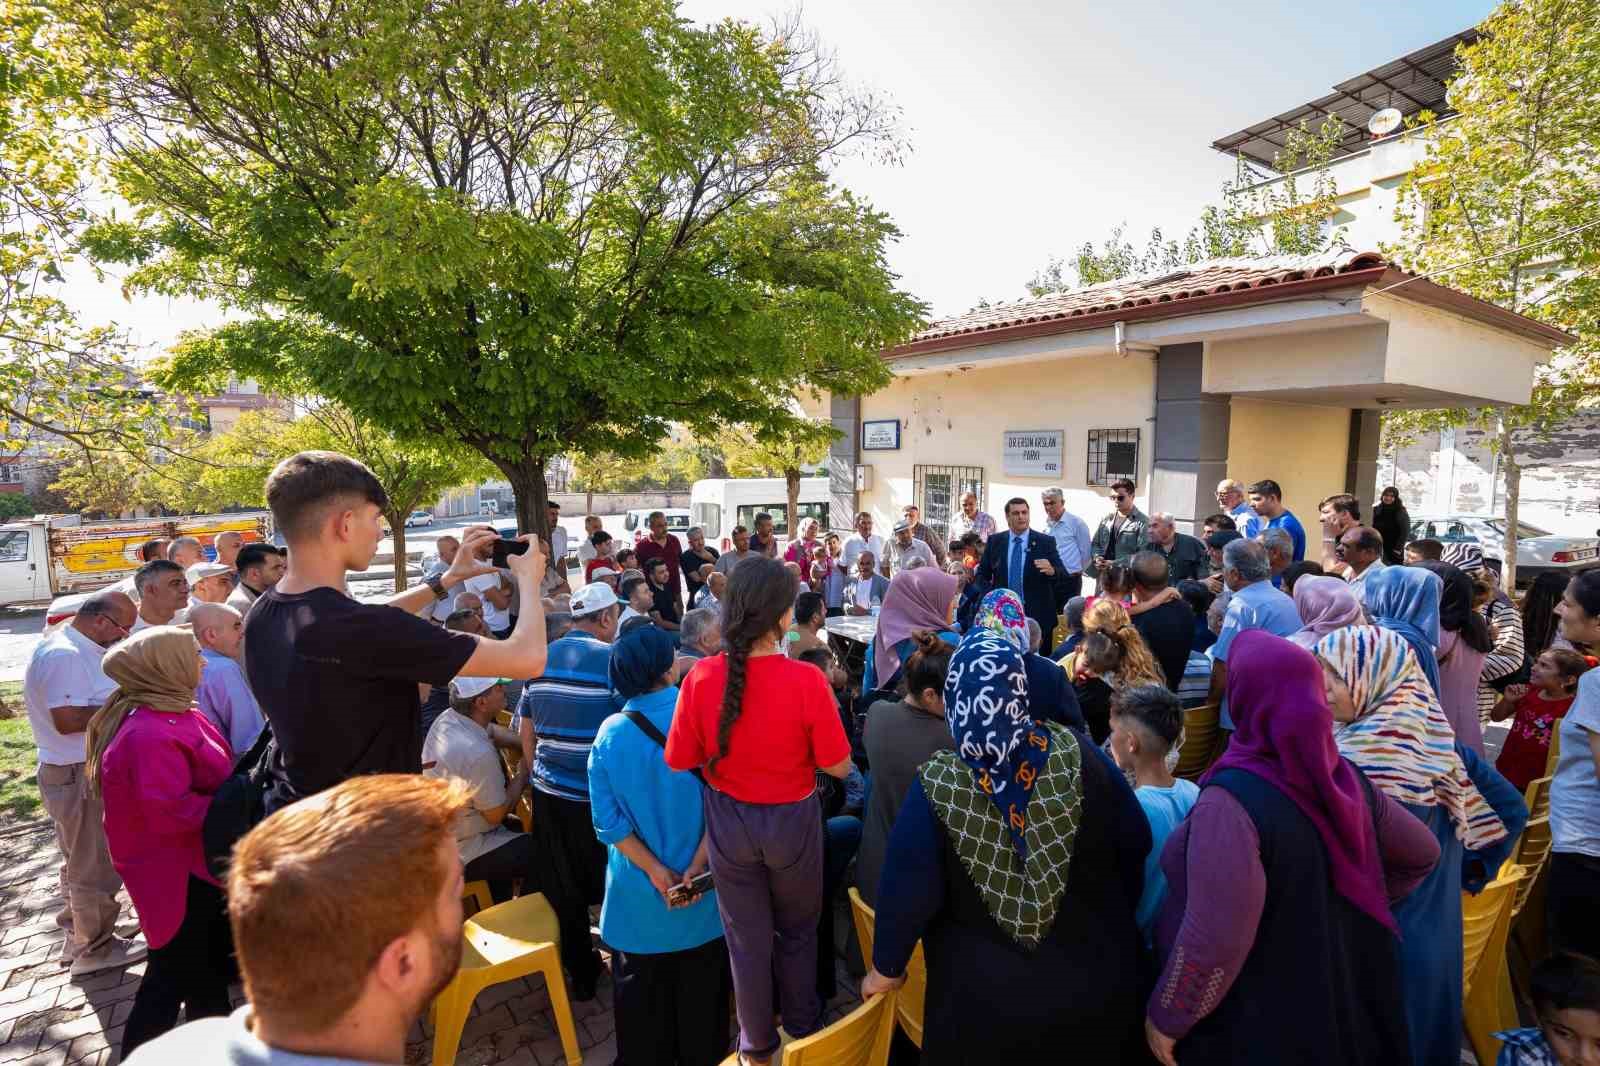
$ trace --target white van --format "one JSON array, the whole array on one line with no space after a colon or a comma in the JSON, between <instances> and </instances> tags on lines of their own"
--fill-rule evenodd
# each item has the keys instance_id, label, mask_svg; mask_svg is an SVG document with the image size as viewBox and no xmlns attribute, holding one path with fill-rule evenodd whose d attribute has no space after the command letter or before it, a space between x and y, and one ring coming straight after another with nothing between
<instances>
[{"instance_id":1,"label":"white van","mask_svg":"<svg viewBox=\"0 0 1600 1066\"><path fill-rule=\"evenodd\" d=\"M681 548L687 549L686 534L691 525L689 509L680 508L642 508L627 510L624 520L624 530L632 536L632 542L635 546L650 535L649 516L659 510L666 519L668 531L679 540Z\"/></svg>"},{"instance_id":2,"label":"white van","mask_svg":"<svg viewBox=\"0 0 1600 1066\"><path fill-rule=\"evenodd\" d=\"M694 524L704 527L707 542L724 552L732 547L731 532L735 524L753 529L755 515L763 512L771 515L781 548L790 536L787 483L781 478L754 478L750 479L707 479L694 482L691 491L691 510ZM830 481L826 476L801 478L798 502L799 519L816 518L824 533L831 528L829 519Z\"/></svg>"}]
</instances>

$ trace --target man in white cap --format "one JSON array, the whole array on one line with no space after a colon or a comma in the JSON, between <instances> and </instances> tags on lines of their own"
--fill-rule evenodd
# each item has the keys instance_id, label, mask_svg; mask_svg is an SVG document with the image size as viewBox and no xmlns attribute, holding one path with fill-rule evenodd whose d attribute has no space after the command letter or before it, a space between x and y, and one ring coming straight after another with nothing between
<instances>
[{"instance_id":1,"label":"man in white cap","mask_svg":"<svg viewBox=\"0 0 1600 1066\"><path fill-rule=\"evenodd\" d=\"M457 818L454 833L466 880L486 880L496 903L510 898L514 877L533 885L534 840L528 832L515 832L502 826L503 819L515 808L529 781L526 761L508 783L497 747L517 747L515 735L494 725L495 715L506 708L505 686L496 678L458 676L449 685L449 708L434 721L423 744L421 760L424 775L461 779L475 791L469 805Z\"/></svg>"},{"instance_id":2,"label":"man in white cap","mask_svg":"<svg viewBox=\"0 0 1600 1066\"><path fill-rule=\"evenodd\" d=\"M232 582L233 568L223 563L201 561L188 566L184 573L190 592L189 609L202 603L224 604L233 590Z\"/></svg>"},{"instance_id":3,"label":"man in white cap","mask_svg":"<svg viewBox=\"0 0 1600 1066\"><path fill-rule=\"evenodd\" d=\"M612 588L614 593L616 589L620 572L608 566L599 566L594 569L590 575L590 583L603 582Z\"/></svg>"},{"instance_id":4,"label":"man in white cap","mask_svg":"<svg viewBox=\"0 0 1600 1066\"><path fill-rule=\"evenodd\" d=\"M588 907L602 900L607 852L594 835L588 792L588 755L602 723L621 706L612 694L609 672L612 640L616 637L621 609L616 594L605 581L592 581L575 592L569 605L574 624L567 634L549 645L544 675L528 682L516 713L525 764L532 767L533 844L541 858L538 882L560 921L562 962L572 981L573 999L592 999L602 966L591 944Z\"/></svg>"},{"instance_id":5,"label":"man in white cap","mask_svg":"<svg viewBox=\"0 0 1600 1066\"><path fill-rule=\"evenodd\" d=\"M920 565L935 566L935 559L932 551L924 541L915 537L913 527L910 521L902 520L894 526L893 538L888 548L893 573L897 574L904 570L911 568L908 564L917 559L923 560Z\"/></svg>"}]
</instances>

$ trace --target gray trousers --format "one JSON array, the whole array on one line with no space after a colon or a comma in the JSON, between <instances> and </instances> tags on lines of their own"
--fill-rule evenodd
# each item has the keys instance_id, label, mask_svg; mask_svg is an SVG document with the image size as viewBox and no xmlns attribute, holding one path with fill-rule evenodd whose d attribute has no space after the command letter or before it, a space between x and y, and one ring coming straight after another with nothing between
<instances>
[{"instance_id":1,"label":"gray trousers","mask_svg":"<svg viewBox=\"0 0 1600 1066\"><path fill-rule=\"evenodd\" d=\"M823 1006L816 992L816 956L823 883L823 838L821 812L814 796L797 803L770 805L744 803L708 787L703 792L710 862L731 963L742 1052L758 1058L769 1057L780 1045L774 1022L774 978L784 1027L792 1038L805 1037L820 1028Z\"/></svg>"},{"instance_id":2,"label":"gray trousers","mask_svg":"<svg viewBox=\"0 0 1600 1066\"><path fill-rule=\"evenodd\" d=\"M64 857L59 877L71 922L66 954L69 959L97 951L109 945L120 909L115 897L123 882L113 867L103 826L102 800L90 793L82 763L67 765L41 763L38 769L38 782L44 807L53 824L58 847Z\"/></svg>"}]
</instances>

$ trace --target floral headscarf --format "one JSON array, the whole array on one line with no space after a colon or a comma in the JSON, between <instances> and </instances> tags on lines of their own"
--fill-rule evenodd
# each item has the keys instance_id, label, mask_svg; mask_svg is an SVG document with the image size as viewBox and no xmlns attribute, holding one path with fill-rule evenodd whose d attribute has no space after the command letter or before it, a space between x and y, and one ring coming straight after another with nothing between
<instances>
[{"instance_id":1,"label":"floral headscarf","mask_svg":"<svg viewBox=\"0 0 1600 1066\"><path fill-rule=\"evenodd\" d=\"M1051 734L1030 717L1027 678L1023 654L986 629L976 629L964 637L950 660L944 688L945 718L955 742L955 754L971 771L978 790L987 795L998 811L1017 855L1026 861L1029 850L1024 838L1028 801L1050 754Z\"/></svg>"},{"instance_id":2,"label":"floral headscarf","mask_svg":"<svg viewBox=\"0 0 1600 1066\"><path fill-rule=\"evenodd\" d=\"M1470 851L1502 841L1508 831L1469 776L1455 746L1454 731L1411 648L1400 634L1379 627L1359 626L1332 632L1316 645L1314 652L1350 689L1357 718L1336 729L1335 740L1341 754L1357 765L1375 786L1404 804L1443 807L1452 821L1456 835Z\"/></svg>"},{"instance_id":3,"label":"floral headscarf","mask_svg":"<svg viewBox=\"0 0 1600 1066\"><path fill-rule=\"evenodd\" d=\"M975 628L991 632L1012 645L1020 653L1026 655L1030 649L1030 642L1023 602L1013 590L1001 588L987 593L980 603L974 623Z\"/></svg>"}]
</instances>

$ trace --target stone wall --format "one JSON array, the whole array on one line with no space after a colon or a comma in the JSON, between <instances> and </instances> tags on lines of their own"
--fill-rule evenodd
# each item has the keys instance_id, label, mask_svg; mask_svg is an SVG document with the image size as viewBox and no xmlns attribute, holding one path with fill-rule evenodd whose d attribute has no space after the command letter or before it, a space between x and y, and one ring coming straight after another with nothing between
<instances>
[{"instance_id":1,"label":"stone wall","mask_svg":"<svg viewBox=\"0 0 1600 1066\"><path fill-rule=\"evenodd\" d=\"M1397 485L1409 510L1415 515L1453 512L1476 513L1504 513L1504 478L1499 459L1488 446L1492 435L1474 427L1423 436L1417 443L1397 451L1386 450L1380 457L1378 485ZM1600 525L1600 411L1577 415L1521 451L1523 467L1519 508L1521 520L1560 534L1592 536Z\"/></svg>"}]
</instances>

